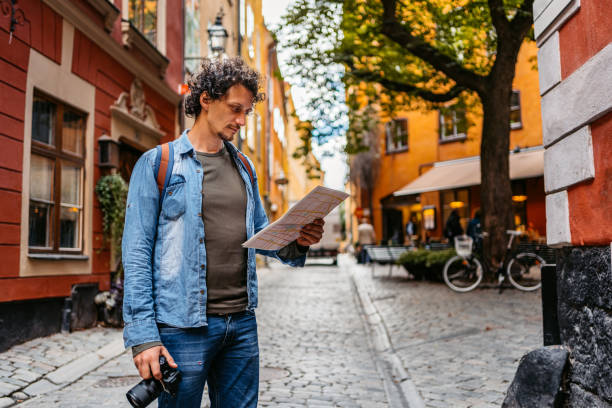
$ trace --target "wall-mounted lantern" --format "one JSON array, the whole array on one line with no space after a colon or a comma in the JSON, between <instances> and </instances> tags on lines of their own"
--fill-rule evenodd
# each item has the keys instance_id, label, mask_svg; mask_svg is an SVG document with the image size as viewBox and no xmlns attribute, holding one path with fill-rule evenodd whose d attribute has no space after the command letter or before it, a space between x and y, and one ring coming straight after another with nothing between
<instances>
[{"instance_id":1,"label":"wall-mounted lantern","mask_svg":"<svg viewBox=\"0 0 612 408\"><path fill-rule=\"evenodd\" d=\"M223 27L222 22L223 13L222 10L216 15L215 23L208 28L209 41L209 45L212 52L221 55L225 52L228 35L227 30Z\"/></svg>"},{"instance_id":2,"label":"wall-mounted lantern","mask_svg":"<svg viewBox=\"0 0 612 408\"><path fill-rule=\"evenodd\" d=\"M99 167L104 168L119 168L119 143L107 135L103 135L98 139L99 149Z\"/></svg>"}]
</instances>

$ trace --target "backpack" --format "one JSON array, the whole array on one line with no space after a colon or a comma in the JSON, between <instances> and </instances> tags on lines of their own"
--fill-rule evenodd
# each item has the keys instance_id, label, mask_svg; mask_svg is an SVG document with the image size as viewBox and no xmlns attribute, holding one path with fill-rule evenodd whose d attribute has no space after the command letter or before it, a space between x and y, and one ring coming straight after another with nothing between
<instances>
[{"instance_id":1,"label":"backpack","mask_svg":"<svg viewBox=\"0 0 612 408\"><path fill-rule=\"evenodd\" d=\"M159 191L160 203L160 208L171 176L174 163L174 146L172 142L168 142L156 147L156 155L154 171ZM245 155L241 152L237 150L238 157L248 171L253 189L254 187L254 178L252 170Z\"/></svg>"}]
</instances>

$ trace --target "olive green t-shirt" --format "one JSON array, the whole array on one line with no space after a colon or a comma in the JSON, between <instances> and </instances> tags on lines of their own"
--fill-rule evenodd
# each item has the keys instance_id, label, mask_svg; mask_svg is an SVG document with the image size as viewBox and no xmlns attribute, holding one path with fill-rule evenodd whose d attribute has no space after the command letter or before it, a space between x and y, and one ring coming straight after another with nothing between
<instances>
[{"instance_id":1,"label":"olive green t-shirt","mask_svg":"<svg viewBox=\"0 0 612 408\"><path fill-rule=\"evenodd\" d=\"M206 273L207 301L207 314L233 313L245 310L248 304L246 270L247 250L240 245L246 241L246 211L247 197L244 182L225 146L218 153L196 152L197 157L203 167L202 216L205 228L205 242L207 265Z\"/></svg>"}]
</instances>

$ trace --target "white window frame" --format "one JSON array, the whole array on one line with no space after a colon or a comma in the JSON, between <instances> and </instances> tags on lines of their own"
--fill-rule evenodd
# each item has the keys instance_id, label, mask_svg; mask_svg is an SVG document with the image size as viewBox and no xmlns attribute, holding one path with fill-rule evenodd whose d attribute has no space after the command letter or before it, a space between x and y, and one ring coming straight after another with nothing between
<instances>
[{"instance_id":1,"label":"white window frame","mask_svg":"<svg viewBox=\"0 0 612 408\"><path fill-rule=\"evenodd\" d=\"M514 94L518 95L518 104L516 105L512 105L512 99L511 97L510 104L510 113L517 111L519 112L519 121L514 123L510 122L510 126L511 130L521 129L523 126L522 118L521 105L521 92L518 90L513 90L512 92L513 96Z\"/></svg>"},{"instance_id":2,"label":"white window frame","mask_svg":"<svg viewBox=\"0 0 612 408\"><path fill-rule=\"evenodd\" d=\"M458 133L457 128L457 110L452 109L448 114L452 114L453 124L453 135L445 135L445 128L444 123L445 115L439 110L439 138L440 142L445 142L465 139L467 135L467 129L466 132Z\"/></svg>"},{"instance_id":3,"label":"white window frame","mask_svg":"<svg viewBox=\"0 0 612 408\"><path fill-rule=\"evenodd\" d=\"M394 118L385 124L385 146L387 154L402 152L409 150L409 143L408 139L409 137L408 122L408 118ZM397 131L403 128L398 124L405 123L405 138L398 138L397 135L392 135L391 133L394 128Z\"/></svg>"},{"instance_id":4,"label":"white window frame","mask_svg":"<svg viewBox=\"0 0 612 408\"><path fill-rule=\"evenodd\" d=\"M20 245L20 277L37 276L65 275L80 275L92 273L93 238L94 146L94 124L96 87L71 72L74 42L74 26L64 19L62 26L62 51L61 66L57 64L35 50L30 48L25 100L23 159ZM25 165L31 161L33 100L35 89L54 97L60 101L78 108L88 115L85 132L84 148L86 153L84 163L82 188L83 196L82 253L73 255L69 254L29 254L30 165Z\"/></svg>"},{"instance_id":5,"label":"white window frame","mask_svg":"<svg viewBox=\"0 0 612 408\"><path fill-rule=\"evenodd\" d=\"M156 44L152 44L164 55L166 55L166 7L166 0L157 0L156 39ZM122 19L129 20L129 0L123 0L122 5Z\"/></svg>"}]
</instances>

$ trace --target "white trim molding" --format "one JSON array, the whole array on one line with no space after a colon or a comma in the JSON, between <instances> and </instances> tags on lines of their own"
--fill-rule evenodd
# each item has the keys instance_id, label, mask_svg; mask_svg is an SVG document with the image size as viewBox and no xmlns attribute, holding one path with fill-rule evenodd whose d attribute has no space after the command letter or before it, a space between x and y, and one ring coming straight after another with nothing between
<instances>
[{"instance_id":1,"label":"white trim molding","mask_svg":"<svg viewBox=\"0 0 612 408\"><path fill-rule=\"evenodd\" d=\"M181 100L181 96L177 93L152 70L137 59L117 41L102 29L90 23L90 18L79 9L73 2L64 0L44 0L42 1L64 18L64 22L68 22L85 35L93 42L104 50L125 68L135 76L142 79L146 84L157 92L164 98L176 106Z\"/></svg>"},{"instance_id":2,"label":"white trim molding","mask_svg":"<svg viewBox=\"0 0 612 408\"><path fill-rule=\"evenodd\" d=\"M544 170L545 190L547 194L564 189L584 181L591 180L595 177L595 171L592 139L590 130L590 126L587 125L545 150L544 157Z\"/></svg>"},{"instance_id":3,"label":"white trim molding","mask_svg":"<svg viewBox=\"0 0 612 408\"><path fill-rule=\"evenodd\" d=\"M62 27L62 64L58 65L32 48L30 53L26 86L24 128L21 218L20 259L20 276L31 276L91 274L92 270L93 224L93 195L94 151L95 87L71 72L74 38L74 26L64 20ZM83 256L67 260L56 260L29 258L28 253L30 184L31 140L33 101L35 89L45 92L70 105L77 107L88 114L85 135L85 156L83 189L84 195L82 235L83 233Z\"/></svg>"},{"instance_id":4,"label":"white trim molding","mask_svg":"<svg viewBox=\"0 0 612 408\"><path fill-rule=\"evenodd\" d=\"M122 41L125 47L129 49L136 49L147 58L158 71L161 79L165 76L166 69L169 64L169 60L147 39L144 36L129 20L122 20L121 24L122 36Z\"/></svg>"},{"instance_id":5,"label":"white trim molding","mask_svg":"<svg viewBox=\"0 0 612 408\"><path fill-rule=\"evenodd\" d=\"M574 15L580 8L580 0L537 0L533 7L535 20L534 23L534 32L538 48L549 36L558 31L560 27ZM548 2L545 6L541 4Z\"/></svg>"},{"instance_id":6,"label":"white trim molding","mask_svg":"<svg viewBox=\"0 0 612 408\"><path fill-rule=\"evenodd\" d=\"M612 111L612 82L610 78L610 67L612 67L612 43L610 43L558 85L543 96L541 100L542 112L542 128L544 145L547 147L573 132Z\"/></svg>"},{"instance_id":7,"label":"white trim molding","mask_svg":"<svg viewBox=\"0 0 612 408\"><path fill-rule=\"evenodd\" d=\"M540 95L545 95L548 91L561 82L561 63L560 52L559 35L556 31L552 36L545 41L540 47L538 53L538 67L539 75Z\"/></svg>"},{"instance_id":8,"label":"white trim molding","mask_svg":"<svg viewBox=\"0 0 612 408\"><path fill-rule=\"evenodd\" d=\"M131 87L130 93L123 92L110 108L111 112L111 137L119 143L121 137L128 139L133 144L148 149L152 148L159 144L161 138L166 134L160 128L155 116L155 112L150 106L146 104L145 95L139 80L135 79ZM131 102L128 108L128 98Z\"/></svg>"},{"instance_id":9,"label":"white trim molding","mask_svg":"<svg viewBox=\"0 0 612 408\"><path fill-rule=\"evenodd\" d=\"M547 244L552 247L561 247L571 245L571 234L569 220L569 210L568 195L566 189L557 193L546 195L546 218L547 240Z\"/></svg>"}]
</instances>

